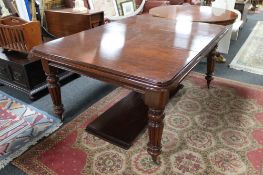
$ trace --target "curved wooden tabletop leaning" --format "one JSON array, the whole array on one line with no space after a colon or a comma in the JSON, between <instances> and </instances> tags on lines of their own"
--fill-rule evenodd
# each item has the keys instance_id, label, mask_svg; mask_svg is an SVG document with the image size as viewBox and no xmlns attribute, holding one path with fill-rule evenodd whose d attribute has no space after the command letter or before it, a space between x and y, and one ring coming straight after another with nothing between
<instances>
[{"instance_id":1,"label":"curved wooden tabletop leaning","mask_svg":"<svg viewBox=\"0 0 263 175\"><path fill-rule=\"evenodd\" d=\"M228 10L206 6L185 5L171 5L167 6L161 6L153 8L148 12L153 16L171 19L178 20L182 20L196 22L201 22L214 24L225 25L229 25L233 23L236 19L239 16L234 12Z\"/></svg>"}]
</instances>

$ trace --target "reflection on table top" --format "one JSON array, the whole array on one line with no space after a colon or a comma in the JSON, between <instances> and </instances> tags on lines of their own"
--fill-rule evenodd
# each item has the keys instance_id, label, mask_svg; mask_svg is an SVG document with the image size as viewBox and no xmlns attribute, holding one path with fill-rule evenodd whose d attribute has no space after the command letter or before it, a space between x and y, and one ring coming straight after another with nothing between
<instances>
[{"instance_id":1,"label":"reflection on table top","mask_svg":"<svg viewBox=\"0 0 263 175\"><path fill-rule=\"evenodd\" d=\"M216 24L228 25L233 23L237 17L237 14L229 10L214 8L207 6L184 5L183 5L173 5L169 6L161 6L153 8L148 12L153 16L171 19L184 21L203 22L207 23Z\"/></svg>"},{"instance_id":2,"label":"reflection on table top","mask_svg":"<svg viewBox=\"0 0 263 175\"><path fill-rule=\"evenodd\" d=\"M161 84L166 83L172 79L188 64L201 55L211 43L215 43L217 38L224 34L226 31L225 27L216 25L211 25L203 23L181 22L148 16L140 15L126 19L114 22L72 35L55 40L33 48L33 53L48 60L63 64L67 64L84 67L82 69L89 68L98 70L102 72L107 72L124 77L130 76L133 79L153 84Z\"/></svg>"}]
</instances>

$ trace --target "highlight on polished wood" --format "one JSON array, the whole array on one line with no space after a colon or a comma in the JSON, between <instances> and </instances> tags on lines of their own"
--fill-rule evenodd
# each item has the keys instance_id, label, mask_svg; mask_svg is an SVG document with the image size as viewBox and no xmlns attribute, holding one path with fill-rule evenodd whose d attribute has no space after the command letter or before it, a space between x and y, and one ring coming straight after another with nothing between
<instances>
[{"instance_id":1,"label":"highlight on polished wood","mask_svg":"<svg viewBox=\"0 0 263 175\"><path fill-rule=\"evenodd\" d=\"M211 7L209 6L184 5L170 5L168 6L161 6L153 8L148 13L152 15L152 16L165 18L169 19L178 20L197 22L201 22L213 24L226 25L232 24L236 19L239 16L234 12L229 10Z\"/></svg>"},{"instance_id":2,"label":"highlight on polished wood","mask_svg":"<svg viewBox=\"0 0 263 175\"><path fill-rule=\"evenodd\" d=\"M55 113L62 117L63 115L63 105L61 100L60 89L56 82L56 72L53 68L60 68L68 70L100 80L119 86L125 87L142 95L145 104L148 109L148 114L142 113L142 118L148 117L148 125L149 139L147 151L155 162L159 162L158 157L161 153L161 141L163 129L164 109L169 100L170 93L174 92L173 89L179 89L180 83L191 71L201 59L211 54L215 49L219 40L226 34L227 28L223 26L201 23L182 22L142 15L111 23L72 35L55 40L36 47L32 51L32 55L41 59L46 73L49 77L49 87L54 107ZM213 74L214 64L210 62L207 73L209 84ZM118 131L128 135L131 131L128 132ZM213 57L209 57L209 62ZM121 111L115 109L111 111ZM112 116L112 112L107 112ZM108 139L112 138L109 135Z\"/></svg>"}]
</instances>

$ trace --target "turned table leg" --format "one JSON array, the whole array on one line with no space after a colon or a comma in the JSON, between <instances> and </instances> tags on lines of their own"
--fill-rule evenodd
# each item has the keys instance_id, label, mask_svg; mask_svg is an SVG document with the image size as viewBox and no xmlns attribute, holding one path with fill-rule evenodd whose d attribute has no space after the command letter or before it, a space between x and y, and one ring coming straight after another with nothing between
<instances>
[{"instance_id":1,"label":"turned table leg","mask_svg":"<svg viewBox=\"0 0 263 175\"><path fill-rule=\"evenodd\" d=\"M155 163L161 163L158 161L158 157L161 153L161 141L163 130L164 124L163 120L165 116L164 112L165 106L168 101L169 97L169 95L168 91L163 91L161 92L150 92L145 94L145 104L149 107L148 114L148 127L149 141L147 145L147 150L150 155L151 155L152 159Z\"/></svg>"},{"instance_id":2,"label":"turned table leg","mask_svg":"<svg viewBox=\"0 0 263 175\"><path fill-rule=\"evenodd\" d=\"M50 66L46 60L42 60L42 65L46 75L47 75L47 80L49 93L51 96L53 104L53 109L55 114L61 118L61 120L63 120L63 116L64 108L61 99L61 93L60 86L58 81L59 79L57 75L57 68Z\"/></svg>"},{"instance_id":3,"label":"turned table leg","mask_svg":"<svg viewBox=\"0 0 263 175\"><path fill-rule=\"evenodd\" d=\"M165 116L164 114L164 110L159 110L151 108L149 108L148 117L148 126L149 142L147 145L147 149L148 153L152 156L153 161L157 163L157 158L161 153L161 140L163 131L163 127L164 125L163 120Z\"/></svg>"},{"instance_id":4,"label":"turned table leg","mask_svg":"<svg viewBox=\"0 0 263 175\"><path fill-rule=\"evenodd\" d=\"M209 89L210 88L210 84L213 79L213 78L215 63L214 56L215 58L217 46L213 48L210 52L207 57L207 70L206 77L205 77L207 81L207 85Z\"/></svg>"}]
</instances>

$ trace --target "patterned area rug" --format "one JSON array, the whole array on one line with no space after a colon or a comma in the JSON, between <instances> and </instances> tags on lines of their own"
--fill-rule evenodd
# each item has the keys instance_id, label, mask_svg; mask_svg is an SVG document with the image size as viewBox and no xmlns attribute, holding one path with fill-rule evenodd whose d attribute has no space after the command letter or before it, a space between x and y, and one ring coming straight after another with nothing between
<instances>
[{"instance_id":1,"label":"patterned area rug","mask_svg":"<svg viewBox=\"0 0 263 175\"><path fill-rule=\"evenodd\" d=\"M166 114L163 138L163 152L161 155L161 166L153 164L150 157L146 151L146 145L148 140L147 131L143 133L129 150L124 150L95 137L89 134L85 131L86 125L130 92L124 89L119 88L95 104L86 111L67 124L58 131L13 161L13 164L20 168L28 174L34 174L43 175L50 174L69 175L88 174L99 175L103 174L134 175L156 174L161 175L183 174L187 175L194 174L213 175L218 174L235 175L239 174L246 175L257 175L262 171L263 153L263 91L262 87L254 87L223 79L217 78L212 83L212 88L208 90L203 76L194 74L188 77L183 83L185 86L176 96L171 99L166 109Z\"/></svg>"},{"instance_id":2,"label":"patterned area rug","mask_svg":"<svg viewBox=\"0 0 263 175\"><path fill-rule=\"evenodd\" d=\"M235 69L242 70L253 73L263 75L263 41L263 21L259 21L247 39L231 63L230 62L230 67Z\"/></svg>"},{"instance_id":3,"label":"patterned area rug","mask_svg":"<svg viewBox=\"0 0 263 175\"><path fill-rule=\"evenodd\" d=\"M0 169L2 168L12 160L21 154L29 148L29 146L33 145L40 139L48 135L57 129L61 124L60 120L48 115L42 111L40 111L31 106L24 104L4 93L0 91Z\"/></svg>"}]
</instances>

